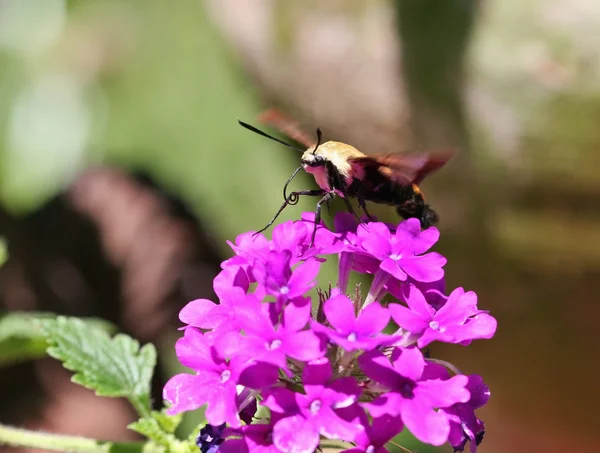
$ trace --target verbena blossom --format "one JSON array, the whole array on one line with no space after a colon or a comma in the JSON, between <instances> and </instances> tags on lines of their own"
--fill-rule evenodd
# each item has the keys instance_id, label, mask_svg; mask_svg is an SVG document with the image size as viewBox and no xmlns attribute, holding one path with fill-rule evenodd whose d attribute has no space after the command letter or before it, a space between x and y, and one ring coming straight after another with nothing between
<instances>
[{"instance_id":1,"label":"verbena blossom","mask_svg":"<svg viewBox=\"0 0 600 453\"><path fill-rule=\"evenodd\" d=\"M418 337L417 344L420 349L437 340L448 343L456 343L469 342L473 339L490 338L494 335L496 328L496 320L486 312L477 309L477 296L473 291L466 292L461 288L456 288L448 297L444 304L437 310L428 302L422 292L413 284L409 284L406 299L407 307L400 304L391 304L389 308L393 319L401 327Z\"/></svg>"},{"instance_id":2,"label":"verbena blossom","mask_svg":"<svg viewBox=\"0 0 600 453\"><path fill-rule=\"evenodd\" d=\"M472 453L483 438L485 426L474 412L488 402L490 391L478 374L463 375L455 365L428 356L421 350L434 342L468 345L472 340L492 338L497 327L494 317L478 308L476 294L459 287L446 294L444 278L445 257L431 249L440 237L436 227L421 230L418 220L410 219L393 226L379 222L358 223L348 214L337 215L333 232L320 223L313 242L314 214L304 213L301 220L282 223L274 228L271 241L264 235L251 232L240 235L231 246L235 255L221 264L222 270L212 283L219 303L204 299L191 301L180 313L184 334L175 347L180 362L194 372L175 375L164 387L164 396L171 404L169 412L173 414L206 406L206 425L196 440L202 452L311 453L331 440L342 441L347 452L385 453L389 442L405 428L423 442L435 445L449 444L460 452L468 445ZM316 297L310 295L317 282L322 262L337 256L338 277L329 291L319 289ZM372 275L372 282L364 297L347 287L351 273Z\"/></svg>"}]
</instances>

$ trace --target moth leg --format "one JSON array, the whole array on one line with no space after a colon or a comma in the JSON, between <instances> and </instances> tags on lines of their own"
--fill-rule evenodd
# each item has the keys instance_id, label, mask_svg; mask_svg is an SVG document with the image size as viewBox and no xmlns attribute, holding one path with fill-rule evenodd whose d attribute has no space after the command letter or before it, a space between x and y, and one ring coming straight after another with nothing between
<instances>
[{"instance_id":1,"label":"moth leg","mask_svg":"<svg viewBox=\"0 0 600 453\"><path fill-rule=\"evenodd\" d=\"M347 196L346 197L344 193L344 197L342 197L347 208L350 213L357 219L359 223L362 223L361 219L355 211Z\"/></svg>"},{"instance_id":2,"label":"moth leg","mask_svg":"<svg viewBox=\"0 0 600 453\"><path fill-rule=\"evenodd\" d=\"M255 233L254 232L254 237L255 236L263 232L270 227L285 208L289 205L295 205L298 201L299 196L320 196L325 192L321 189L314 189L312 190L298 191L290 193L288 197L283 203L269 223L263 228Z\"/></svg>"},{"instance_id":3,"label":"moth leg","mask_svg":"<svg viewBox=\"0 0 600 453\"><path fill-rule=\"evenodd\" d=\"M344 178L337 169L330 161L326 161L325 166L327 170L327 174L329 175L329 184L332 189L337 189L343 195L342 197L346 206L348 210L358 220L359 224L361 221L360 217L356 213L351 204L348 198L348 188L345 182Z\"/></svg>"},{"instance_id":4,"label":"moth leg","mask_svg":"<svg viewBox=\"0 0 600 453\"><path fill-rule=\"evenodd\" d=\"M335 191L328 192L321 198L317 204L315 214L315 224L312 235L310 248L314 245L314 241L316 236L317 227L320 223L321 219L321 212L322 204L327 202L331 200L335 195Z\"/></svg>"},{"instance_id":5,"label":"moth leg","mask_svg":"<svg viewBox=\"0 0 600 453\"><path fill-rule=\"evenodd\" d=\"M368 218L371 222L376 221L376 219L368 212L364 195L364 190L362 185L358 188L357 195L357 196L359 208L362 208L363 211Z\"/></svg>"},{"instance_id":6,"label":"moth leg","mask_svg":"<svg viewBox=\"0 0 600 453\"><path fill-rule=\"evenodd\" d=\"M365 214L371 222L372 222L376 221L375 217L372 216L367 209L366 203L365 200L359 200L359 208L360 206L363 210Z\"/></svg>"},{"instance_id":7,"label":"moth leg","mask_svg":"<svg viewBox=\"0 0 600 453\"><path fill-rule=\"evenodd\" d=\"M328 200L325 205L327 210L327 214L330 215L331 215L331 200Z\"/></svg>"}]
</instances>

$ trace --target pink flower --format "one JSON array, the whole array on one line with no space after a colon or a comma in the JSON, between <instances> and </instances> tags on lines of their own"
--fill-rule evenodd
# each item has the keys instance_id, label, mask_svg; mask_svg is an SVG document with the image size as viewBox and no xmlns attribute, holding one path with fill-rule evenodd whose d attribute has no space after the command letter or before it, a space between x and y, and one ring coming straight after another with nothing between
<instances>
[{"instance_id":1,"label":"pink flower","mask_svg":"<svg viewBox=\"0 0 600 453\"><path fill-rule=\"evenodd\" d=\"M435 341L465 344L476 338L492 338L496 328L495 318L477 308L476 294L457 288L446 298L443 281L445 258L429 249L439 240L439 230L431 228L421 231L418 219L410 219L395 227L377 222L358 224L350 214L337 215L334 233L321 222L312 245L314 213L305 213L301 220L281 223L274 228L272 239L250 232L239 235L231 246L235 255L222 263L222 270L212 283L219 302L203 299L191 301L179 312L185 334L175 345L179 361L193 372L179 374L167 381L163 397L171 403L169 414L206 407L205 416L209 424L202 428L196 442L202 451L254 453L314 453L323 437L355 443L350 453L387 453L386 444L406 426L419 440L438 446L446 442L461 450L468 441L473 452L483 435L483 424L473 412L486 403L490 393L478 376L450 375L448 369L458 373L452 364L445 366L425 360L420 349ZM338 275L329 289L318 291L318 302L310 294L319 281L322 261L338 257ZM347 286L352 272L374 275L364 299ZM383 334L391 318L402 328L399 335ZM399 301L381 303L387 291Z\"/></svg>"}]
</instances>

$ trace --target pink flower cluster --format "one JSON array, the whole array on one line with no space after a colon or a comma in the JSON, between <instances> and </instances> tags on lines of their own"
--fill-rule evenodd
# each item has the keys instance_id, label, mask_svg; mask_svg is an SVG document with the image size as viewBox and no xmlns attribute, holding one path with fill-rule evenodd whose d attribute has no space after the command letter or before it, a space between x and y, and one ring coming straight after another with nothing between
<instances>
[{"instance_id":1,"label":"pink flower cluster","mask_svg":"<svg viewBox=\"0 0 600 453\"><path fill-rule=\"evenodd\" d=\"M202 452L272 452L313 453L324 439L346 440L352 452L387 453L386 444L406 427L421 441L437 446L447 442L462 452L468 441L472 453L483 437L484 425L473 412L487 402L490 392L479 375L463 375L450 363L428 357L421 350L434 341L467 345L474 339L492 338L496 329L496 319L478 308L476 293L458 288L446 295L444 288L444 256L428 250L438 241L439 231L433 227L422 231L418 219L408 219L395 228L380 222L357 224L347 213L336 216L334 233L321 224L311 245L314 215L305 213L302 220L280 224L273 231L272 240L251 232L240 235L231 246L236 255L224 262L213 284L220 303L202 299L190 302L180 313L184 334L175 347L180 362L195 372L176 375L165 385L164 396L171 404L170 413L194 410L206 405L207 424L197 439ZM339 256L338 285L314 301L307 294L315 286L321 265L327 255ZM372 284L365 298L347 295L350 272L373 274Z\"/></svg>"}]
</instances>

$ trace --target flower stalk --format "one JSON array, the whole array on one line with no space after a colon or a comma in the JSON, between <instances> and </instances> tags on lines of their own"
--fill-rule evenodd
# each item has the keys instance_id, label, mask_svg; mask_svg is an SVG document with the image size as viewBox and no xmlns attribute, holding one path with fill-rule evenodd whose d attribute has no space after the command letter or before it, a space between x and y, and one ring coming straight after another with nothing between
<instances>
[{"instance_id":1,"label":"flower stalk","mask_svg":"<svg viewBox=\"0 0 600 453\"><path fill-rule=\"evenodd\" d=\"M23 429L0 424L0 445L5 445L17 447L39 448L45 450L78 453L109 453L113 451L127 451L133 453L145 451L143 453L158 453L162 450L158 447L153 447L141 442L120 443L116 442L105 442L78 436L61 435Z\"/></svg>"}]
</instances>

